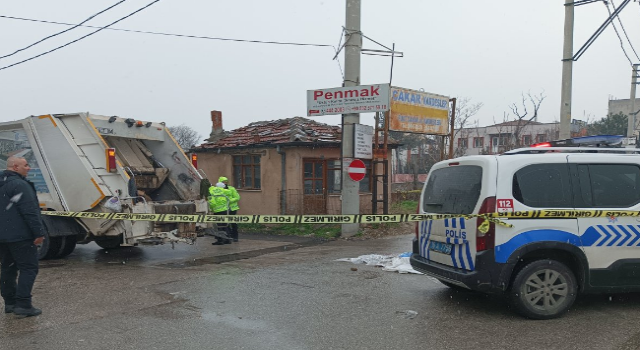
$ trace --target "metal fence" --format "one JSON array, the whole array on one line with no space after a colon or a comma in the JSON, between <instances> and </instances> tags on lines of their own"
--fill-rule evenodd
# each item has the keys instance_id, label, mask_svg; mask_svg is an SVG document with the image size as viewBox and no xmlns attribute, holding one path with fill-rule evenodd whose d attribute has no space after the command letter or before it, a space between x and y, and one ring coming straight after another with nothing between
<instances>
[{"instance_id":1,"label":"metal fence","mask_svg":"<svg viewBox=\"0 0 640 350\"><path fill-rule=\"evenodd\" d=\"M341 200L339 194L325 195L327 194L315 194L311 195L305 194L303 190L291 190L281 191L279 207L279 212L281 212L283 205L282 201L284 200L286 207L285 214L290 215L322 215L326 214L331 215L336 215L341 214ZM390 205L394 203L410 200L418 200L420 195L420 191L405 191L403 192L394 192L390 193ZM364 194L360 196L360 214L372 214L372 209L371 194ZM382 203L378 203L378 213L382 213Z\"/></svg>"}]
</instances>

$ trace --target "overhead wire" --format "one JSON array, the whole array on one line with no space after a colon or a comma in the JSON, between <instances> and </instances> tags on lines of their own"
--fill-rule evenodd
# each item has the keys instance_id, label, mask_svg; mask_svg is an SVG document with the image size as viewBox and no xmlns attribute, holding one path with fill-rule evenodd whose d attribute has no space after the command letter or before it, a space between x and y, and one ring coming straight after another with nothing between
<instances>
[{"instance_id":1,"label":"overhead wire","mask_svg":"<svg viewBox=\"0 0 640 350\"><path fill-rule=\"evenodd\" d=\"M326 47L332 47L337 56L339 50L333 45L326 44L306 43L294 42L272 41L241 39L192 35L180 34L161 32L134 30L119 28L102 27L86 25L61 22L41 20L19 17L0 15L0 18L12 19L17 20L41 23L63 25L76 27L95 28L117 31L129 32L141 34L145 34L167 36L187 38L226 41L251 43L284 45L301 46ZM344 79L344 75L340 61L337 60L338 67L342 78ZM7 66L5 67L1 67L0 70L11 67ZM24 62L19 62L16 64L23 63Z\"/></svg>"},{"instance_id":2,"label":"overhead wire","mask_svg":"<svg viewBox=\"0 0 640 350\"><path fill-rule=\"evenodd\" d=\"M65 44L40 54L7 66L0 67L0 71L23 63L24 63L53 52L70 45L81 40L99 32L125 19L130 17L139 12L143 10L160 1L161 0L155 0L150 3L139 9L111 23L103 27L99 27L99 29L81 37Z\"/></svg>"},{"instance_id":3,"label":"overhead wire","mask_svg":"<svg viewBox=\"0 0 640 350\"><path fill-rule=\"evenodd\" d=\"M294 42L268 41L243 39L216 37L193 35L180 34L161 32L125 29L119 28L109 28L86 25L81 25L81 27L94 28L101 28L109 30L117 31L130 32L134 33L167 36L179 37L199 39L217 40L224 41L245 42L252 43L273 44L282 45L305 46L328 47L334 47L333 45L327 44L304 43ZM18 17L0 15L0 18L4 18L18 20L61 25L74 26L75 24L60 22L33 19Z\"/></svg>"},{"instance_id":4,"label":"overhead wire","mask_svg":"<svg viewBox=\"0 0 640 350\"><path fill-rule=\"evenodd\" d=\"M627 33L625 28L619 15L618 14L617 18L619 22L621 28L629 44L637 59L640 61L640 57L636 51ZM612 5L613 9L616 10L616 7L612 0L610 0Z\"/></svg>"},{"instance_id":5,"label":"overhead wire","mask_svg":"<svg viewBox=\"0 0 640 350\"><path fill-rule=\"evenodd\" d=\"M121 0L115 4L89 17L83 21L67 29L54 34L50 35L23 48L17 50L12 53L2 56L0 58L1 59L12 56L20 52L30 48L44 41L59 35L77 28L99 15L125 2L127 0Z\"/></svg>"},{"instance_id":6,"label":"overhead wire","mask_svg":"<svg viewBox=\"0 0 640 350\"><path fill-rule=\"evenodd\" d=\"M616 34L619 39L622 50L627 59L632 66L634 64L633 63L624 47L624 43L622 39L614 22L612 21L611 20L611 25L612 25ZM610 17L611 17L612 13L608 3L607 1L603 1L606 7ZM619 16L617 16L618 18L619 20Z\"/></svg>"}]
</instances>

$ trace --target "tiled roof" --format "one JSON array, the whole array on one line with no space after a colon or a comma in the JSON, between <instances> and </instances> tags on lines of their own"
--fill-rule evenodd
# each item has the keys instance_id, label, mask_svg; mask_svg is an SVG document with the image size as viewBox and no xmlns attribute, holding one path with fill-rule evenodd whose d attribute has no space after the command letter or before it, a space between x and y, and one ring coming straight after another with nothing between
<instances>
[{"instance_id":1,"label":"tiled roof","mask_svg":"<svg viewBox=\"0 0 640 350\"><path fill-rule=\"evenodd\" d=\"M341 141L341 127L317 122L303 117L294 117L280 120L255 122L243 127L228 132L221 138L214 142L205 143L195 148L223 148L248 146L260 144L279 144L304 142L312 144L324 143L325 144L329 143L338 145Z\"/></svg>"}]
</instances>

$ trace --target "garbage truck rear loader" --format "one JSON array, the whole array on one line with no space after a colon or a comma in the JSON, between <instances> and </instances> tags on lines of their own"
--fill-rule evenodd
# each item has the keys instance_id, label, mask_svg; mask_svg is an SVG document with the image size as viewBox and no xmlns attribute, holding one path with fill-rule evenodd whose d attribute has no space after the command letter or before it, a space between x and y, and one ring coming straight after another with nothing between
<instances>
[{"instance_id":1,"label":"garbage truck rear loader","mask_svg":"<svg viewBox=\"0 0 640 350\"><path fill-rule=\"evenodd\" d=\"M37 115L16 121L0 123L0 169L5 169L8 156L26 157L32 169L27 177L35 184L41 209L45 211L58 211L96 213L112 212L162 214L207 214L207 201L201 197L201 186L204 176L196 170L164 124L110 116L103 116L86 113ZM40 249L40 258L59 258L70 254L78 244L94 241L103 248L115 248L122 245L153 244L194 241L200 228L194 223L182 223L96 219L42 215L48 235Z\"/></svg>"}]
</instances>

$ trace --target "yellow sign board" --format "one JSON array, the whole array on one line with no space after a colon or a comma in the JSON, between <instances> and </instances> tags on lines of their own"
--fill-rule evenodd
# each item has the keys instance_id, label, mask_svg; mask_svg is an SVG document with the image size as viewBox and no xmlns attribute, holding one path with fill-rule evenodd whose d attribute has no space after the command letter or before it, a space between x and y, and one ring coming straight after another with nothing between
<instances>
[{"instance_id":1,"label":"yellow sign board","mask_svg":"<svg viewBox=\"0 0 640 350\"><path fill-rule=\"evenodd\" d=\"M391 96L389 129L395 131L418 133L438 135L448 135L449 97L408 89L391 87Z\"/></svg>"}]
</instances>

